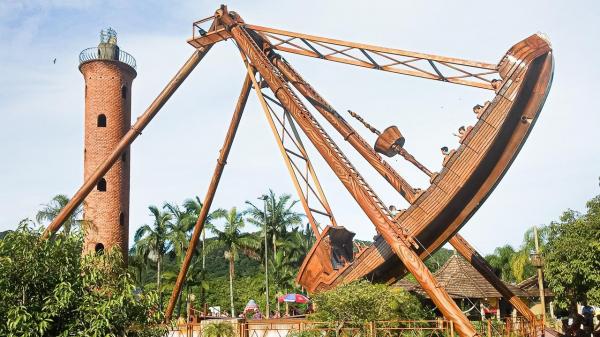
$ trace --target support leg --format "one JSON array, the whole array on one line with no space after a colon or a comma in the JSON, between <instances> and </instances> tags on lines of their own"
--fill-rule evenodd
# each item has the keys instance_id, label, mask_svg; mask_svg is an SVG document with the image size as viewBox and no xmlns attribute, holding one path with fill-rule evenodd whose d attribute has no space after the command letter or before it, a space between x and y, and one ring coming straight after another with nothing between
<instances>
[{"instance_id":1,"label":"support leg","mask_svg":"<svg viewBox=\"0 0 600 337\"><path fill-rule=\"evenodd\" d=\"M168 323L170 319L183 284L202 231L205 221L210 209L218 185L239 124L252 84L251 78L247 75L244 81L241 92L222 147L217 162L214 172L199 215L196 223L179 273L165 313L165 319Z\"/></svg>"},{"instance_id":2,"label":"support leg","mask_svg":"<svg viewBox=\"0 0 600 337\"><path fill-rule=\"evenodd\" d=\"M141 133L177 89L183 82L211 48L211 46L197 49L146 110L131 128L123 137L112 152L83 184L70 200L46 229L42 236L42 240L59 230L62 224L83 201L96 185L99 179L103 177L120 157L122 152L126 150Z\"/></svg>"},{"instance_id":3,"label":"support leg","mask_svg":"<svg viewBox=\"0 0 600 337\"><path fill-rule=\"evenodd\" d=\"M509 300L513 307L530 322L535 322L536 318L527 305L506 286L502 281L493 271L491 267L483 257L460 235L457 234L448 241L487 281L491 283L494 287L504 298Z\"/></svg>"}]
</instances>

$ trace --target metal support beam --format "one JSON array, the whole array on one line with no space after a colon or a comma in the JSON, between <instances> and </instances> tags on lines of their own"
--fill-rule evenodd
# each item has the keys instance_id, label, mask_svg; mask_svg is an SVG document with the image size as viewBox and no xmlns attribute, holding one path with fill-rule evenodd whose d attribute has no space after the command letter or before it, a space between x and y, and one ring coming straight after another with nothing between
<instances>
[{"instance_id":1,"label":"metal support beam","mask_svg":"<svg viewBox=\"0 0 600 337\"><path fill-rule=\"evenodd\" d=\"M159 111L202 59L210 49L211 45L197 49L146 110L137 120L136 122L124 136L111 153L85 182L46 229L42 236L42 240L59 230L63 223L83 201L94 188L99 180L109 171L112 166L120 157L123 151L125 151L141 133Z\"/></svg>"},{"instance_id":2,"label":"metal support beam","mask_svg":"<svg viewBox=\"0 0 600 337\"><path fill-rule=\"evenodd\" d=\"M513 307L530 322L536 322L537 320L534 314L524 302L510 290L494 272L491 267L483 257L459 234L455 234L449 241L450 244L496 289L504 298L509 300Z\"/></svg>"},{"instance_id":3,"label":"metal support beam","mask_svg":"<svg viewBox=\"0 0 600 337\"><path fill-rule=\"evenodd\" d=\"M221 18L242 52L248 57L252 64L265 80L269 87L285 108L293 117L316 148L375 226L377 230L390 245L393 250L407 268L413 275L447 319L453 321L458 331L462 337L469 337L476 336L477 332L464 314L448 294L436 280L412 248L407 237L401 234L401 230L391 218L385 207L341 151L329 137L299 99L287 85L283 79L245 29L239 25L239 17L225 12Z\"/></svg>"},{"instance_id":4,"label":"metal support beam","mask_svg":"<svg viewBox=\"0 0 600 337\"><path fill-rule=\"evenodd\" d=\"M217 188L223 171L241 119L252 85L252 80L248 74L244 81L223 145L219 153L216 166L207 192L205 196L201 210L197 220L182 264L167 307L165 313L165 320L167 323L170 319L182 287L193 256L195 251L214 197Z\"/></svg>"},{"instance_id":5,"label":"metal support beam","mask_svg":"<svg viewBox=\"0 0 600 337\"><path fill-rule=\"evenodd\" d=\"M309 84L295 71L290 64L281 58L273 58L272 62L288 81L311 103L344 138L347 141L377 170L377 172L381 175L411 204L416 200L416 190L404 179L386 162L373 149L345 119L319 95L313 87Z\"/></svg>"}]
</instances>

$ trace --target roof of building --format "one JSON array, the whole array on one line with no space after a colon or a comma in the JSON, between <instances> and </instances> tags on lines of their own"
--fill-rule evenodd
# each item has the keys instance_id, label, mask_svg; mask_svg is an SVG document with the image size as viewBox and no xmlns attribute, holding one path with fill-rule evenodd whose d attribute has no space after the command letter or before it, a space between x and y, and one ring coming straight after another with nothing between
<instances>
[{"instance_id":1,"label":"roof of building","mask_svg":"<svg viewBox=\"0 0 600 337\"><path fill-rule=\"evenodd\" d=\"M517 284L517 287L528 293L528 297L539 297L539 291L538 280L536 275L535 275L528 278ZM546 297L552 297L554 296L551 290L547 286L544 282L544 292Z\"/></svg>"},{"instance_id":2,"label":"roof of building","mask_svg":"<svg viewBox=\"0 0 600 337\"><path fill-rule=\"evenodd\" d=\"M501 298L502 296L471 264L462 257L457 254L453 254L443 266L439 270L434 273L435 277L452 298ZM396 283L397 285L408 291L416 292L428 297L419 284L404 279ZM527 297L531 295L516 286L506 283L504 284L515 294L520 297Z\"/></svg>"}]
</instances>

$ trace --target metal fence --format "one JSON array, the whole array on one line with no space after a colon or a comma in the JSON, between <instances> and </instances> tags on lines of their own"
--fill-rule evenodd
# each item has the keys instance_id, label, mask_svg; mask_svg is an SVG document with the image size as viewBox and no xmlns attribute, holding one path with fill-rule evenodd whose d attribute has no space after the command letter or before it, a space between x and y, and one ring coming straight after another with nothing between
<instances>
[{"instance_id":1,"label":"metal fence","mask_svg":"<svg viewBox=\"0 0 600 337\"><path fill-rule=\"evenodd\" d=\"M79 58L79 64L95 60L110 60L117 61L117 58L114 58L105 53L101 53L100 49L97 47L92 47L84 50L80 53ZM135 69L137 69L136 61L134 57L128 53L122 50L118 49L118 61L122 62L130 66Z\"/></svg>"}]
</instances>

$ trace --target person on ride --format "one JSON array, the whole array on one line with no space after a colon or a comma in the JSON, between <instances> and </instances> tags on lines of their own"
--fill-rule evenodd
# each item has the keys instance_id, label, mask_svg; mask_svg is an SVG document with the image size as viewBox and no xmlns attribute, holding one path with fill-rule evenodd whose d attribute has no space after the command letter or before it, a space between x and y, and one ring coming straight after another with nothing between
<instances>
[{"instance_id":1,"label":"person on ride","mask_svg":"<svg viewBox=\"0 0 600 337\"><path fill-rule=\"evenodd\" d=\"M493 79L491 82L491 86L497 94L502 86L502 81L498 79Z\"/></svg>"}]
</instances>

